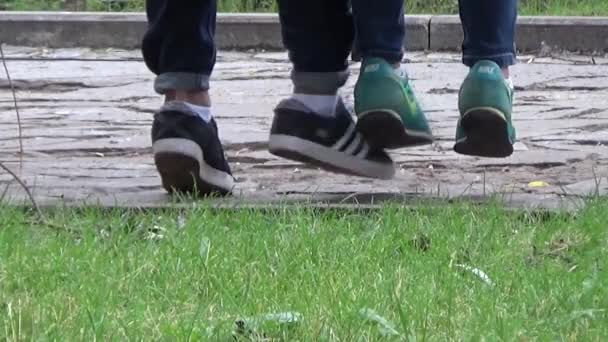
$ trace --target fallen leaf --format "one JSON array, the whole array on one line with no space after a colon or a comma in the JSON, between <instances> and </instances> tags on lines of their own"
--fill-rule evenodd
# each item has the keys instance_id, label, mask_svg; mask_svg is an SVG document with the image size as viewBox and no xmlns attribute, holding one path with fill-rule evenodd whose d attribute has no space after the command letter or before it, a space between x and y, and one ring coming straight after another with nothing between
<instances>
[{"instance_id":1,"label":"fallen leaf","mask_svg":"<svg viewBox=\"0 0 608 342\"><path fill-rule=\"evenodd\" d=\"M296 323L300 321L301 321L302 316L300 313L294 312L284 312L280 313L273 313L263 316L264 321L273 321L281 324L285 324Z\"/></svg>"},{"instance_id":2,"label":"fallen leaf","mask_svg":"<svg viewBox=\"0 0 608 342\"><path fill-rule=\"evenodd\" d=\"M426 252L430 249L431 241L429 237L424 234L418 234L411 240L410 241L410 245L414 248L422 252Z\"/></svg>"},{"instance_id":3,"label":"fallen leaf","mask_svg":"<svg viewBox=\"0 0 608 342\"><path fill-rule=\"evenodd\" d=\"M297 312L282 312L278 313L272 313L259 316L242 318L235 321L236 329L235 334L247 337L252 337L256 339L267 337L267 332L261 330L267 330L271 329L271 325L278 325L279 327L286 326L291 326L299 323L302 319L302 315Z\"/></svg>"},{"instance_id":4,"label":"fallen leaf","mask_svg":"<svg viewBox=\"0 0 608 342\"><path fill-rule=\"evenodd\" d=\"M399 334L394 325L389 321L383 317L379 315L376 311L368 308L364 308L359 311L360 314L363 319L368 322L377 325L379 333L383 336L398 336Z\"/></svg>"},{"instance_id":5,"label":"fallen leaf","mask_svg":"<svg viewBox=\"0 0 608 342\"><path fill-rule=\"evenodd\" d=\"M201 240L199 249L199 253L200 257L204 260L204 264L207 265L208 263L209 255L210 251L211 243L209 239L205 237L202 237Z\"/></svg>"},{"instance_id":6,"label":"fallen leaf","mask_svg":"<svg viewBox=\"0 0 608 342\"><path fill-rule=\"evenodd\" d=\"M177 218L177 226L178 230L180 230L184 229L186 224L186 220L184 214L180 212Z\"/></svg>"},{"instance_id":7,"label":"fallen leaf","mask_svg":"<svg viewBox=\"0 0 608 342\"><path fill-rule=\"evenodd\" d=\"M601 313L603 313L607 310L603 309L584 309L586 310L581 310L575 311L571 313L570 321L582 318L595 319L595 315Z\"/></svg>"},{"instance_id":8,"label":"fallen leaf","mask_svg":"<svg viewBox=\"0 0 608 342\"><path fill-rule=\"evenodd\" d=\"M148 229L145 233L144 238L146 240L160 240L165 238L165 234L166 230L164 227L157 225L153 225L152 228Z\"/></svg>"},{"instance_id":9,"label":"fallen leaf","mask_svg":"<svg viewBox=\"0 0 608 342\"><path fill-rule=\"evenodd\" d=\"M533 181L528 184L528 187L533 188L541 188L548 187L549 185L547 182L543 181Z\"/></svg>"},{"instance_id":10,"label":"fallen leaf","mask_svg":"<svg viewBox=\"0 0 608 342\"><path fill-rule=\"evenodd\" d=\"M485 272L477 268L462 264L456 264L455 266L471 273L476 276L482 281L488 285L492 287L496 284L489 278L489 277Z\"/></svg>"},{"instance_id":11,"label":"fallen leaf","mask_svg":"<svg viewBox=\"0 0 608 342\"><path fill-rule=\"evenodd\" d=\"M160 240L164 239L165 235L163 234L156 233L151 231L149 231L144 238L146 240Z\"/></svg>"},{"instance_id":12,"label":"fallen leaf","mask_svg":"<svg viewBox=\"0 0 608 342\"><path fill-rule=\"evenodd\" d=\"M214 326L208 326L205 330L206 337L210 338L214 336L216 331L216 327Z\"/></svg>"},{"instance_id":13,"label":"fallen leaf","mask_svg":"<svg viewBox=\"0 0 608 342\"><path fill-rule=\"evenodd\" d=\"M101 237L105 239L105 238L109 238L111 234L110 235L110 231L106 229L102 229L99 233Z\"/></svg>"}]
</instances>

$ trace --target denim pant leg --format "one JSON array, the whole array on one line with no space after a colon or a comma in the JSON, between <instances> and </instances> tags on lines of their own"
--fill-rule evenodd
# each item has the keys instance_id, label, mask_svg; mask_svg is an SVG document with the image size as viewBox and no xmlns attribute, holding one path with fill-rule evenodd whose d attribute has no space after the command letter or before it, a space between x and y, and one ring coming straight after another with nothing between
<instances>
[{"instance_id":1,"label":"denim pant leg","mask_svg":"<svg viewBox=\"0 0 608 342\"><path fill-rule=\"evenodd\" d=\"M335 94L340 87L344 85L348 77L348 67L347 60L352 44L354 32L352 19L347 0L278 0L279 14L282 27L282 36L284 45L289 53L289 57L294 66L291 76L294 86L294 91L299 93L320 94Z\"/></svg>"},{"instance_id":2,"label":"denim pant leg","mask_svg":"<svg viewBox=\"0 0 608 342\"><path fill-rule=\"evenodd\" d=\"M149 69L158 76L155 81L155 90L162 95L169 90L207 90L209 86L209 79L215 63L216 55L214 40L216 17L216 0L146 0L146 8L148 23L148 29L143 39L142 50L145 62Z\"/></svg>"},{"instance_id":3,"label":"denim pant leg","mask_svg":"<svg viewBox=\"0 0 608 342\"><path fill-rule=\"evenodd\" d=\"M459 0L459 7L464 34L464 39L462 47L463 53L463 63L470 67L480 60L491 60L503 67L515 64L516 60L515 41L515 32L517 13L517 0Z\"/></svg>"},{"instance_id":4,"label":"denim pant leg","mask_svg":"<svg viewBox=\"0 0 608 342\"><path fill-rule=\"evenodd\" d=\"M405 33L404 10L404 0L352 0L352 7L354 18L358 52L363 58L374 57L382 58L391 64L396 63L401 61L403 57L403 45Z\"/></svg>"}]
</instances>

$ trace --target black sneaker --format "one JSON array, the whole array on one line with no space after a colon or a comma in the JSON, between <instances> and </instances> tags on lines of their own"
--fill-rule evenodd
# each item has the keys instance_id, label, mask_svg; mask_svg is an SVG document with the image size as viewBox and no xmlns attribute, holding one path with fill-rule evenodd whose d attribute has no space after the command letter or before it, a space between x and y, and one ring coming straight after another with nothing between
<instances>
[{"instance_id":1,"label":"black sneaker","mask_svg":"<svg viewBox=\"0 0 608 342\"><path fill-rule=\"evenodd\" d=\"M336 109L336 117L325 117L312 112L303 104L293 99L288 99L281 102L276 109L269 140L269 153L285 158L314 165L330 171L366 177L385 179L391 179L395 173L395 169L393 161L382 149L372 148L355 128L355 124L351 114L340 99Z\"/></svg>"},{"instance_id":2,"label":"black sneaker","mask_svg":"<svg viewBox=\"0 0 608 342\"><path fill-rule=\"evenodd\" d=\"M172 103L163 107L160 112L155 115L152 130L153 151L156 166L161 176L163 187L170 192L181 192L194 193L198 195L209 195L213 194L224 195L228 194L233 190L234 180L230 168L225 158L223 149L218 136L217 125L213 119L208 123L190 111L186 105L178 103Z\"/></svg>"}]
</instances>

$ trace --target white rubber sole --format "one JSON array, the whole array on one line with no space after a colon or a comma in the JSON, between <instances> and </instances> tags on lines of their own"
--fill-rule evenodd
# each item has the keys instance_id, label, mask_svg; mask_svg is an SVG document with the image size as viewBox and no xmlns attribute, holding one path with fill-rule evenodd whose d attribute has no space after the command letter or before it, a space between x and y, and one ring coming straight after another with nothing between
<instances>
[{"instance_id":1,"label":"white rubber sole","mask_svg":"<svg viewBox=\"0 0 608 342\"><path fill-rule=\"evenodd\" d=\"M194 142L188 139L176 138L169 138L167 139L161 139L155 142L152 147L157 168L162 178L164 187L168 190L171 188L181 190L196 190L202 192L211 192L218 191L224 193L230 193L234 187L234 178L229 173L216 169L205 162L202 149Z\"/></svg>"},{"instance_id":2,"label":"white rubber sole","mask_svg":"<svg viewBox=\"0 0 608 342\"><path fill-rule=\"evenodd\" d=\"M392 179L395 174L395 168L394 163L380 163L367 160L309 141L288 135L272 134L269 139L269 151L274 154L285 158L300 161L311 163L330 171L352 174L359 176L382 179Z\"/></svg>"}]
</instances>

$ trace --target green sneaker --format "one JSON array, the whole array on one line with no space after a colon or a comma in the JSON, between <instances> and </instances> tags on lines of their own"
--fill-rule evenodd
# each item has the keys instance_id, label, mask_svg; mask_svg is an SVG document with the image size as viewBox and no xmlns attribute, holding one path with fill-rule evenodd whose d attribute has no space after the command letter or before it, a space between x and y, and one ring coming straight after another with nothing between
<instances>
[{"instance_id":1,"label":"green sneaker","mask_svg":"<svg viewBox=\"0 0 608 342\"><path fill-rule=\"evenodd\" d=\"M369 144L377 148L387 148L392 149L433 143L432 133L424 114L419 105L408 81L407 77L398 75L392 66L382 59L378 58L371 58L363 61L360 75L354 90L355 104L355 111L358 117L357 126L358 131L366 138Z\"/></svg>"},{"instance_id":2,"label":"green sneaker","mask_svg":"<svg viewBox=\"0 0 608 342\"><path fill-rule=\"evenodd\" d=\"M513 153L513 145L516 139L516 134L512 122L513 89L504 78L500 68L497 64L491 61L484 60L477 63L472 67L461 87L459 97L459 103L460 119L457 125L455 151L460 154L485 157L507 157Z\"/></svg>"}]
</instances>

